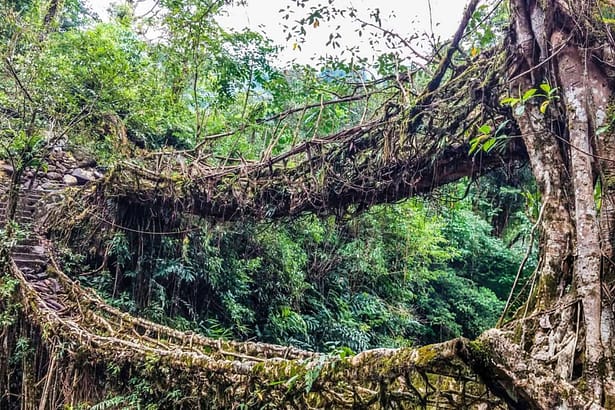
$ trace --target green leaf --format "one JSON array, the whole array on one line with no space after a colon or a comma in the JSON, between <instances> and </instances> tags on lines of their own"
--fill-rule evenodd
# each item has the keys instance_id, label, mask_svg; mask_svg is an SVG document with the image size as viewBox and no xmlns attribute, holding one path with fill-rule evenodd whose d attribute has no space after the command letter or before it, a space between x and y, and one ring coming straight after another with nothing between
<instances>
[{"instance_id":1,"label":"green leaf","mask_svg":"<svg viewBox=\"0 0 615 410\"><path fill-rule=\"evenodd\" d=\"M511 120L507 120L500 123L500 124L497 128L495 132L496 137L506 126L510 121Z\"/></svg>"},{"instance_id":2,"label":"green leaf","mask_svg":"<svg viewBox=\"0 0 615 410\"><path fill-rule=\"evenodd\" d=\"M549 100L544 100L540 106L540 112L543 114L545 114L547 109L550 102Z\"/></svg>"},{"instance_id":3,"label":"green leaf","mask_svg":"<svg viewBox=\"0 0 615 410\"><path fill-rule=\"evenodd\" d=\"M496 141L496 138L489 138L482 146L482 148L484 152L489 152L489 151L494 145Z\"/></svg>"},{"instance_id":4,"label":"green leaf","mask_svg":"<svg viewBox=\"0 0 615 410\"><path fill-rule=\"evenodd\" d=\"M492 132L492 128L491 126L487 124L484 124L478 128L478 131L482 133L483 134L489 134Z\"/></svg>"},{"instance_id":5,"label":"green leaf","mask_svg":"<svg viewBox=\"0 0 615 410\"><path fill-rule=\"evenodd\" d=\"M609 126L607 125L608 126L603 126L598 128L596 131L596 135L598 136L608 131L609 130Z\"/></svg>"},{"instance_id":6,"label":"green leaf","mask_svg":"<svg viewBox=\"0 0 615 410\"><path fill-rule=\"evenodd\" d=\"M519 103L520 101L520 99L519 98L511 97L507 97L505 98L504 98L499 102L503 105L509 105L513 106Z\"/></svg>"},{"instance_id":7,"label":"green leaf","mask_svg":"<svg viewBox=\"0 0 615 410\"><path fill-rule=\"evenodd\" d=\"M526 101L533 97L536 94L537 90L536 88L531 88L524 93L522 97L522 101Z\"/></svg>"},{"instance_id":8,"label":"green leaf","mask_svg":"<svg viewBox=\"0 0 615 410\"><path fill-rule=\"evenodd\" d=\"M550 85L547 83L541 83L539 87L548 95L549 95L552 89Z\"/></svg>"},{"instance_id":9,"label":"green leaf","mask_svg":"<svg viewBox=\"0 0 615 410\"><path fill-rule=\"evenodd\" d=\"M471 140L470 141L470 148L469 153L470 155L474 153L477 149L479 145L481 138L475 138Z\"/></svg>"}]
</instances>

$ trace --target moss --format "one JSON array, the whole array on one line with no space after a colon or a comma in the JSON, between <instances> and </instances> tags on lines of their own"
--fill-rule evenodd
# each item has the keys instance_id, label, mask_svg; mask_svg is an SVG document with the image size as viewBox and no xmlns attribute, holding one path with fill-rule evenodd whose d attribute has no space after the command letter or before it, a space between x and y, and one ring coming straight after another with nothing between
<instances>
[{"instance_id":1,"label":"moss","mask_svg":"<svg viewBox=\"0 0 615 410\"><path fill-rule=\"evenodd\" d=\"M588 386L587 381L584 376L576 382L576 387L579 391L583 393L588 391Z\"/></svg>"},{"instance_id":2,"label":"moss","mask_svg":"<svg viewBox=\"0 0 615 410\"><path fill-rule=\"evenodd\" d=\"M281 361L277 362L264 362L253 365L252 373L272 385L287 382L298 379L307 374L307 369L305 364L288 361Z\"/></svg>"},{"instance_id":3,"label":"moss","mask_svg":"<svg viewBox=\"0 0 615 410\"><path fill-rule=\"evenodd\" d=\"M470 357L474 365L478 365L481 369L488 369L493 357L493 355L491 350L486 343L476 340L468 343L468 349L470 353L469 357Z\"/></svg>"},{"instance_id":4,"label":"moss","mask_svg":"<svg viewBox=\"0 0 615 410\"><path fill-rule=\"evenodd\" d=\"M432 345L428 345L422 347L417 350L418 356L416 361L416 365L420 367L424 367L428 365L437 357L439 353L437 349Z\"/></svg>"}]
</instances>

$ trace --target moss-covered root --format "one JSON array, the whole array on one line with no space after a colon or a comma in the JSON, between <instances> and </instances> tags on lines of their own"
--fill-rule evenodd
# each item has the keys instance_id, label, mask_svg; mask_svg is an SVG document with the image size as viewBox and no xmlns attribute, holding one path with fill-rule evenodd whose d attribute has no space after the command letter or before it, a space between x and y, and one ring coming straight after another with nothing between
<instances>
[{"instance_id":1,"label":"moss-covered root","mask_svg":"<svg viewBox=\"0 0 615 410\"><path fill-rule=\"evenodd\" d=\"M549 409L560 408L601 410L603 407L593 402L589 397L567 381L560 378L548 367L543 363L532 358L517 345L510 341L511 334L495 329L486 332L475 341L468 343L467 349L460 351L468 365L473 368L492 392L506 401L510 408L521 409Z\"/></svg>"}]
</instances>

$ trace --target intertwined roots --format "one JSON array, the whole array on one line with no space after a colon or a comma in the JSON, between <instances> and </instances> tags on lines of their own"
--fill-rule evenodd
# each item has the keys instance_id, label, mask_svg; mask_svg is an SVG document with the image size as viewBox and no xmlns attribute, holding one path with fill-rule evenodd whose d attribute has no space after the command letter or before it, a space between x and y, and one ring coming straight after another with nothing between
<instances>
[{"instance_id":1,"label":"intertwined roots","mask_svg":"<svg viewBox=\"0 0 615 410\"><path fill-rule=\"evenodd\" d=\"M431 406L442 408L459 408L474 407L481 403L494 406L501 402L490 394L474 372L462 359L467 349L467 341L462 339L417 349L376 349L351 357L318 354L293 348L252 342L231 342L208 338L189 332L181 332L129 315L111 307L91 291L84 289L61 272L52 260L44 275L39 274L37 279L28 278L15 263L10 262L10 272L19 280L21 300L30 320L41 329L44 339L51 343L52 362L84 362L108 372L129 371L151 381L160 396L169 389L180 390L187 403L212 403L215 407L226 408L245 404L258 407L266 404L275 407L318 407L332 405L336 408L375 408ZM55 365L45 377L58 377L52 371L62 371ZM44 279L50 286L40 286Z\"/></svg>"}]
</instances>

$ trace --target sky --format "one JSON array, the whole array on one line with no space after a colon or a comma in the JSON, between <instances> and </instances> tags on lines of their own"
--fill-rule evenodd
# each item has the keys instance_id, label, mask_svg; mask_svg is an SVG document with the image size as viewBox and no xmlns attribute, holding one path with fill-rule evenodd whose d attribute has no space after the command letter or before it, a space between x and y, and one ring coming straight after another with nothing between
<instances>
[{"instance_id":1,"label":"sky","mask_svg":"<svg viewBox=\"0 0 615 410\"><path fill-rule=\"evenodd\" d=\"M358 25L342 20L336 21L333 25L322 22L316 27L310 27L300 49L294 46L298 41L295 37L287 40L282 24L285 23L279 10L295 3L290 0L248 0L246 6L233 6L227 10L227 15L220 18L219 23L227 29L240 31L246 27L254 31L263 33L276 44L284 47L279 55L280 63L294 61L300 63L309 63L321 56L339 53L339 51L325 45L330 33L339 32L342 36L341 43L345 46L358 46L361 56L369 58L381 50L376 50L366 42L366 36L359 38L355 31ZM414 33L431 33L445 40L451 37L460 22L464 7L468 0L334 0L334 4L340 8L350 4L363 13L359 17L369 20L369 9L379 8L383 27L407 38ZM113 1L103 0L87 0L93 10L104 19L107 15L106 11ZM149 11L155 2L151 0L142 0L136 13ZM420 49L420 40L417 39L413 45ZM326 3L326 0L312 1L313 4Z\"/></svg>"}]
</instances>

